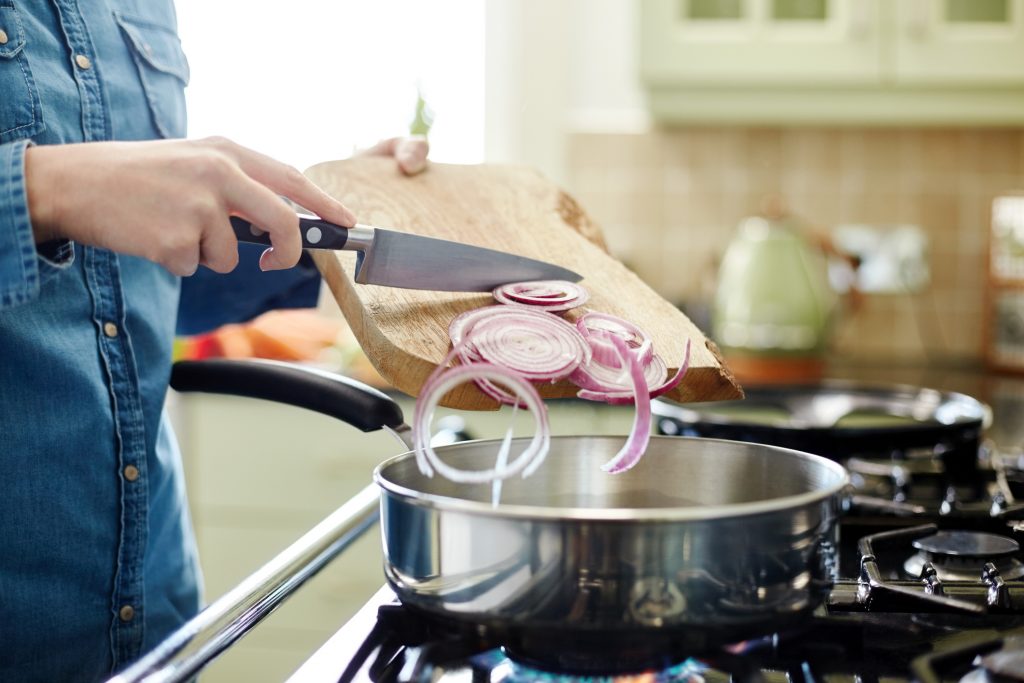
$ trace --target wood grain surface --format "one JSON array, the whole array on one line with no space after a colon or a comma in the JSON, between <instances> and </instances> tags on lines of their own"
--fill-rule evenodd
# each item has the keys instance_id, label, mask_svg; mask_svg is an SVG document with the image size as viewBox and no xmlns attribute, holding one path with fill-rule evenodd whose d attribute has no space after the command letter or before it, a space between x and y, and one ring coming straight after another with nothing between
<instances>
[{"instance_id":1,"label":"wood grain surface","mask_svg":"<svg viewBox=\"0 0 1024 683\"><path fill-rule=\"evenodd\" d=\"M321 163L305 172L312 180L355 211L361 223L489 247L559 264L585 276L581 283L592 295L585 308L628 318L651 335L655 348L674 372L682 361L687 340L694 342L691 367L682 385L667 397L681 401L727 400L743 396L714 347L678 309L664 300L607 252L599 228L570 196L531 168L515 166L431 164L425 172L411 179L400 174L392 160L368 157ZM448 325L456 315L469 309L495 304L490 294L422 291L354 284L355 253L314 251L315 260L362 348L381 375L397 389L414 396L450 348ZM468 383L451 392L442 403L450 407L474 410L498 408L497 403ZM577 389L567 382L537 386L544 398L572 397ZM572 320L583 311L577 308L566 315Z\"/></svg>"}]
</instances>

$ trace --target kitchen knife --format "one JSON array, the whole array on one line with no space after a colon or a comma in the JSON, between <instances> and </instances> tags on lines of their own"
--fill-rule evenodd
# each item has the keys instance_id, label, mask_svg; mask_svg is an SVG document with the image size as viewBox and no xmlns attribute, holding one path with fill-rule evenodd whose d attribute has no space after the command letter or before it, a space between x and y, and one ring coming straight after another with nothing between
<instances>
[{"instance_id":1,"label":"kitchen knife","mask_svg":"<svg viewBox=\"0 0 1024 683\"><path fill-rule=\"evenodd\" d=\"M371 284L401 288L446 291L489 291L502 284L538 280L564 280L576 282L583 278L579 274L553 264L491 249L358 224L352 228L345 228L311 215L299 214L302 246L309 249L345 250L357 252L355 281L362 284ZM271 244L269 234L241 218L233 216L230 220L238 241L267 245Z\"/></svg>"}]
</instances>

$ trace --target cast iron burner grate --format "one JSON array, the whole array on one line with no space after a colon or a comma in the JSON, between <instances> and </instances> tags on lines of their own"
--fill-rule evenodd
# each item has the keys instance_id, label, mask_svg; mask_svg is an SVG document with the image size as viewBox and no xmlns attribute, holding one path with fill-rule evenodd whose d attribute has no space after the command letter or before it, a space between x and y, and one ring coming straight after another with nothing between
<instances>
[{"instance_id":1,"label":"cast iron burner grate","mask_svg":"<svg viewBox=\"0 0 1024 683\"><path fill-rule=\"evenodd\" d=\"M663 667L650 667L627 674L593 672L585 674L535 666L517 659L513 653L494 644L485 633L468 634L471 629L437 632L437 623L396 603L380 607L375 628L340 677L338 683L436 683L459 682L481 683L560 682L615 683L622 681L653 683L725 683L763 683L767 680L779 680L779 673L792 683L813 683L826 680L850 680L873 681L888 676L906 676L914 659L931 652L938 636L946 635L946 629L920 623L911 615L900 616L863 614L855 618L824 615L813 617L800 629L758 638L698 657L682 657Z\"/></svg>"},{"instance_id":2,"label":"cast iron burner grate","mask_svg":"<svg viewBox=\"0 0 1024 683\"><path fill-rule=\"evenodd\" d=\"M435 669L459 662L474 662L471 668L487 662L490 667L498 666L494 653L500 654L502 674L513 678L484 677L485 681L507 680L511 683L522 678L529 672L552 672L550 680L579 680L596 681L611 676L610 680L621 674L651 674L659 681L690 681L699 668L691 662L691 655L702 649L691 633L665 632L634 632L582 634L578 632L537 629L512 630L465 623L430 614L395 602L378 607L376 624L340 679L341 683L358 680L355 676L360 671L367 673L370 681L407 682L432 681ZM713 661L732 661L730 654L716 651L707 656Z\"/></svg>"}]
</instances>

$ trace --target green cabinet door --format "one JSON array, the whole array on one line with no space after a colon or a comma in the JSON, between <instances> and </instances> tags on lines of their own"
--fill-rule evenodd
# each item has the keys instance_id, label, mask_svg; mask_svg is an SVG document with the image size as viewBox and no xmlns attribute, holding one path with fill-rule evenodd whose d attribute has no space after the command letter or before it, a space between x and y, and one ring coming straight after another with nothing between
<instances>
[{"instance_id":1,"label":"green cabinet door","mask_svg":"<svg viewBox=\"0 0 1024 683\"><path fill-rule=\"evenodd\" d=\"M901 0L892 4L895 10L893 78L898 84L912 86L1010 87L1024 85L1024 0Z\"/></svg>"},{"instance_id":2,"label":"green cabinet door","mask_svg":"<svg viewBox=\"0 0 1024 683\"><path fill-rule=\"evenodd\" d=\"M876 84L880 77L882 54L878 24L880 8L878 0L643 0L642 16L641 64L644 77L649 83L684 83L714 86L745 84L759 86L775 84Z\"/></svg>"}]
</instances>

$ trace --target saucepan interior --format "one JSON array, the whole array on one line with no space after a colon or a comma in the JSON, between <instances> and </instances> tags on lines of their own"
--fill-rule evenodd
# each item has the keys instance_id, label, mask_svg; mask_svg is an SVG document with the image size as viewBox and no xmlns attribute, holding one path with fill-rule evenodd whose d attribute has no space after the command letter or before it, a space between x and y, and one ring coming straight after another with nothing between
<instances>
[{"instance_id":1,"label":"saucepan interior","mask_svg":"<svg viewBox=\"0 0 1024 683\"><path fill-rule=\"evenodd\" d=\"M374 476L384 490L409 501L477 513L540 518L698 520L767 513L824 500L838 493L848 481L843 467L824 458L784 448L720 440L653 437L640 464L625 473L610 475L600 468L623 446L623 437L585 436L553 438L546 462L529 478L517 476L503 481L499 506L493 506L491 484L458 484L438 475L430 477L421 474L411 453L392 458L380 466ZM445 461L461 470L493 468L499 441L471 441L437 449ZM512 456L526 446L526 439L515 439L512 446Z\"/></svg>"}]
</instances>

